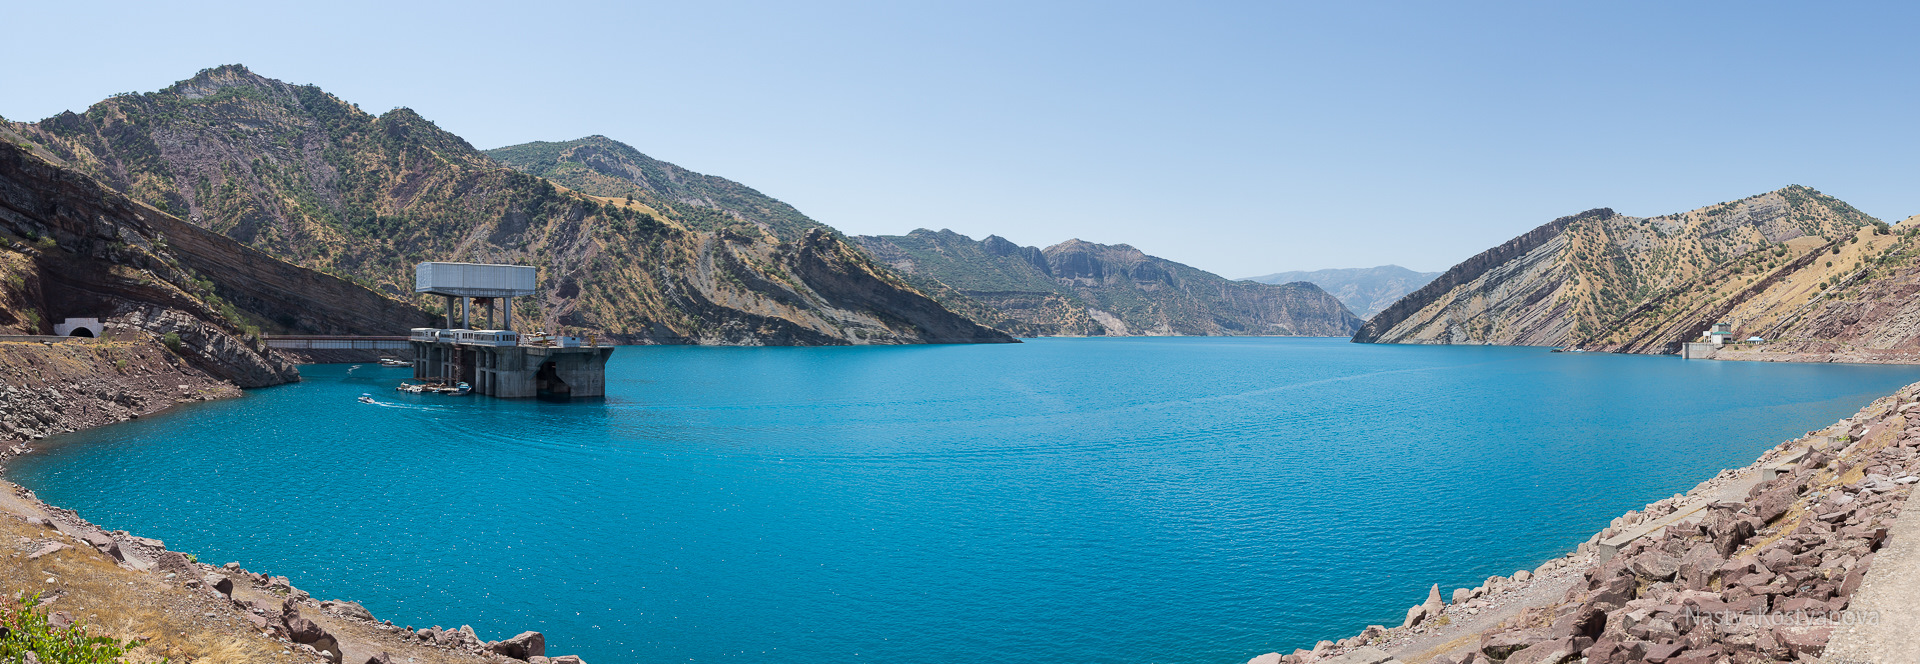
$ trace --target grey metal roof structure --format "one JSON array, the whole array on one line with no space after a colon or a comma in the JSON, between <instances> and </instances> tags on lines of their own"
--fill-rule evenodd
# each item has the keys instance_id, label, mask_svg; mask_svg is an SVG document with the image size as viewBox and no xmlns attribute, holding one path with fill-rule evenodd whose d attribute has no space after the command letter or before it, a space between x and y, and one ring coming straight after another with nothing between
<instances>
[{"instance_id":1,"label":"grey metal roof structure","mask_svg":"<svg viewBox=\"0 0 1920 664\"><path fill-rule=\"evenodd\" d=\"M510 265L440 262L425 262L417 265L415 292L457 297L499 298L534 295L537 273L535 267Z\"/></svg>"}]
</instances>

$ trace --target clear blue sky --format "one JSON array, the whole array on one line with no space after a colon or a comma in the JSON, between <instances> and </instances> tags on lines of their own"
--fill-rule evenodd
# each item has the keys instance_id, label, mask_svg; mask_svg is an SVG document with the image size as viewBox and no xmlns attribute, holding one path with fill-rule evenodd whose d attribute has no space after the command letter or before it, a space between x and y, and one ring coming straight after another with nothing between
<instances>
[{"instance_id":1,"label":"clear blue sky","mask_svg":"<svg viewBox=\"0 0 1920 664\"><path fill-rule=\"evenodd\" d=\"M1395 264L1436 271L1554 217L1604 205L1638 216L1680 211L1794 184L1813 186L1891 222L1920 212L1919 49L1912 40L1916 12L1902 6L1733 3L1217 3L585 3L317 3L306 9L267 3L179 5L35 2L9 5L0 53L0 116L23 121L83 108L112 92L156 90L205 67L236 62L287 82L316 84L371 111L406 105L483 148L604 133L666 161L744 182L850 234L901 233L922 226L1043 246L1070 238L1119 243L1236 278L1282 270Z\"/></svg>"}]
</instances>

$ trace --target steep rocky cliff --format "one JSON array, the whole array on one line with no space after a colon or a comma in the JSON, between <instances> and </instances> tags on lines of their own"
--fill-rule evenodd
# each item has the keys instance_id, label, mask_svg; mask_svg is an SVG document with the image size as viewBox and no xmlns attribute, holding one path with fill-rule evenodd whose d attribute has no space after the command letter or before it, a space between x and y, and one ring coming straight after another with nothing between
<instances>
[{"instance_id":1,"label":"steep rocky cliff","mask_svg":"<svg viewBox=\"0 0 1920 664\"><path fill-rule=\"evenodd\" d=\"M405 321L408 307L397 302L371 307L365 315L342 308L354 305L353 290L365 290L323 275L279 269L279 264L119 195L83 174L60 168L9 142L0 142L0 297L0 329L13 334L51 334L53 323L68 318L99 318L113 342L166 341L170 351L203 373L247 388L299 380L294 366L257 345L257 330L248 330L248 321L284 319L292 324L283 328L303 332L353 332L379 320ZM311 288L312 295L289 295L272 291L278 286ZM330 293L341 301L315 299Z\"/></svg>"},{"instance_id":2,"label":"steep rocky cliff","mask_svg":"<svg viewBox=\"0 0 1920 664\"><path fill-rule=\"evenodd\" d=\"M1354 338L1355 342L1575 346L1596 350L1651 353L1672 352L1777 283L1830 269L1823 254L1880 223L1840 201L1804 187L1792 187L1682 213L1649 218L1629 217L1601 208L1556 220L1468 260L1373 317Z\"/></svg>"},{"instance_id":3,"label":"steep rocky cliff","mask_svg":"<svg viewBox=\"0 0 1920 664\"><path fill-rule=\"evenodd\" d=\"M951 232L920 229L905 236L860 236L855 240L883 262L928 284L925 289L945 297L958 310L985 309L995 325L1026 335L1260 335L1347 336L1361 324L1337 299L1308 282L1275 285L1230 280L1175 262L1153 257L1127 245L1103 245L1074 240L1043 249L1019 246L995 235L979 241Z\"/></svg>"},{"instance_id":4,"label":"steep rocky cliff","mask_svg":"<svg viewBox=\"0 0 1920 664\"><path fill-rule=\"evenodd\" d=\"M713 204L731 200L713 178L702 180L706 197L638 191L633 198L592 195L505 167L406 108L374 116L312 86L294 86L254 74L241 66L221 66L158 92L111 97L78 114L67 113L33 124L12 124L11 129L43 152L139 200L296 265L335 274L393 297L411 299L412 264L426 260L519 263L538 267L539 296L521 299L515 318L527 327L593 331L624 342L822 344L1011 341L1009 337L942 308L823 227L754 216ZM700 179L677 169L672 176Z\"/></svg>"}]
</instances>

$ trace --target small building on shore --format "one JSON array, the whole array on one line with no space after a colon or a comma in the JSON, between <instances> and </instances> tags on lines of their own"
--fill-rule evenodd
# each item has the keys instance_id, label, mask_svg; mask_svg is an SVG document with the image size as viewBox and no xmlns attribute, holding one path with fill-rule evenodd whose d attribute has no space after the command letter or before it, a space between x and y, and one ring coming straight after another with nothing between
<instances>
[{"instance_id":1,"label":"small building on shore","mask_svg":"<svg viewBox=\"0 0 1920 664\"><path fill-rule=\"evenodd\" d=\"M1731 324L1726 322L1717 322L1712 325L1710 329L1704 336L1707 343L1710 343L1716 347L1720 347L1733 340L1734 334L1731 328Z\"/></svg>"}]
</instances>

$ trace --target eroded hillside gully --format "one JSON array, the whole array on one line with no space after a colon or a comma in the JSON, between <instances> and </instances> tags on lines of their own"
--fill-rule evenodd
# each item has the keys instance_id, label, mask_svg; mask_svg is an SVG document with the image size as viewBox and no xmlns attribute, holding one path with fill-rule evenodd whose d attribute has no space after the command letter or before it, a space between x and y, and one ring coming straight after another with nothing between
<instances>
[{"instance_id":1,"label":"eroded hillside gully","mask_svg":"<svg viewBox=\"0 0 1920 664\"><path fill-rule=\"evenodd\" d=\"M1690 490L1624 514L1563 557L1445 595L1435 584L1398 626L1372 625L1359 634L1288 654L1270 653L1251 658L1248 664L1380 664L1384 662L1555 664L1578 660L1593 664L1636 661L1681 664L1753 661L1891 662L1878 655L1915 638L1900 632L1891 616L1905 609L1898 586L1920 560L1920 523L1897 518L1920 474L1920 382L1878 400L1833 425L1772 448L1746 467L1723 471Z\"/></svg>"}]
</instances>

